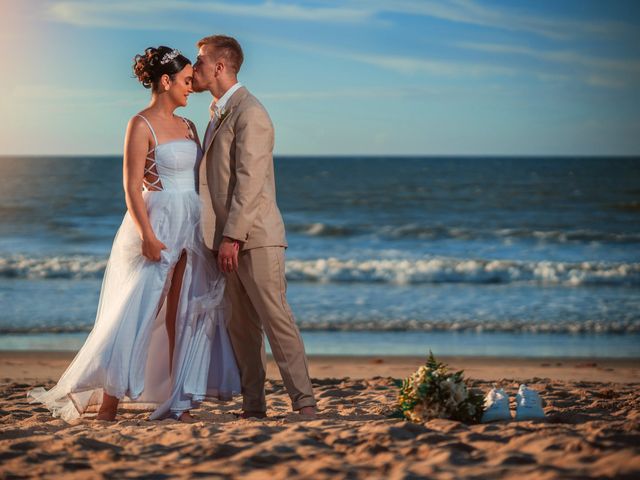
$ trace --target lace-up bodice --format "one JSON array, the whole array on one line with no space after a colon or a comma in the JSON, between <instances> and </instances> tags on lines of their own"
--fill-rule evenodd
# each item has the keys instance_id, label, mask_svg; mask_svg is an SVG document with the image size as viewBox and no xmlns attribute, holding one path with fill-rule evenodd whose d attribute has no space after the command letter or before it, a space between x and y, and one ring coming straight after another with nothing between
<instances>
[{"instance_id":1,"label":"lace-up bodice","mask_svg":"<svg viewBox=\"0 0 640 480\"><path fill-rule=\"evenodd\" d=\"M143 185L145 191L195 191L195 173L202 156L202 151L194 139L194 134L187 120L181 118L186 124L192 139L179 139L158 143L156 134L150 122L143 115L138 115L146 122L152 134L154 141L154 147L147 153Z\"/></svg>"}]
</instances>

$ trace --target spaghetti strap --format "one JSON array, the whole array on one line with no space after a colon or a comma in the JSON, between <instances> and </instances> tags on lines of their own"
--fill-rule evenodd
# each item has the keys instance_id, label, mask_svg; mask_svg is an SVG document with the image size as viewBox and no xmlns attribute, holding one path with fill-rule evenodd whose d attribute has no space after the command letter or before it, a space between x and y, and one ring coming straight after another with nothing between
<instances>
[{"instance_id":1,"label":"spaghetti strap","mask_svg":"<svg viewBox=\"0 0 640 480\"><path fill-rule=\"evenodd\" d=\"M158 146L158 141L154 130L150 123L143 115L139 114L137 114L137 116L143 119L148 126L153 136L155 144L155 146L154 148Z\"/></svg>"}]
</instances>

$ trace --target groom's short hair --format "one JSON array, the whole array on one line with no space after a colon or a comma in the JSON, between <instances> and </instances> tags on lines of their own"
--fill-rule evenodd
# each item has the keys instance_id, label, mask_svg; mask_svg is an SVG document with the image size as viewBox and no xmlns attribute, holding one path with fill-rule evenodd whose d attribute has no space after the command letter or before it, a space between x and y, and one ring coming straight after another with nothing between
<instances>
[{"instance_id":1,"label":"groom's short hair","mask_svg":"<svg viewBox=\"0 0 640 480\"><path fill-rule=\"evenodd\" d=\"M230 67L234 70L236 74L239 72L244 59L243 51L239 43L235 38L223 35L211 35L203 38L197 42L197 47L200 48L205 45L210 45L215 48L216 55L216 59L220 58L224 58Z\"/></svg>"}]
</instances>

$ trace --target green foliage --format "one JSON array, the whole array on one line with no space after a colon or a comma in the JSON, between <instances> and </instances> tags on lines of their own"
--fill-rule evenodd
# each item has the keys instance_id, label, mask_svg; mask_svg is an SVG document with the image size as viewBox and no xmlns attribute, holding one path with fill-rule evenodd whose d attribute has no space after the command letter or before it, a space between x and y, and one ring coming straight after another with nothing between
<instances>
[{"instance_id":1,"label":"green foliage","mask_svg":"<svg viewBox=\"0 0 640 480\"><path fill-rule=\"evenodd\" d=\"M483 396L469 389L464 378L463 370L455 372L450 372L447 365L437 360L430 350L426 363L409 377L398 383L400 390L398 400L398 407L393 416L401 416L413 422L423 422L433 418L445 418L470 423L475 423L479 422L483 412Z\"/></svg>"}]
</instances>

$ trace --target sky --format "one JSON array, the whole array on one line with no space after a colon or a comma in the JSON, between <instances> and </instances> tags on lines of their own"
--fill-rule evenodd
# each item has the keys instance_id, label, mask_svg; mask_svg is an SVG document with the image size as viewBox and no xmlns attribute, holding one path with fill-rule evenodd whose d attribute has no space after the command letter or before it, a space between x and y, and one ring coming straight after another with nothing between
<instances>
[{"instance_id":1,"label":"sky","mask_svg":"<svg viewBox=\"0 0 640 480\"><path fill-rule=\"evenodd\" d=\"M132 77L132 57L149 46L165 45L179 49L188 57L195 60L197 40L212 33L236 36L246 53L239 80L260 99L270 113L276 129L276 155L640 155L640 2L617 0L489 0L202 1L130 0L90 1L0 0L0 41L3 46L0 79L0 154L9 155L121 155L127 119L146 106L151 94ZM209 94L191 95L188 107L177 112L194 120L202 133L208 119Z\"/></svg>"}]
</instances>

